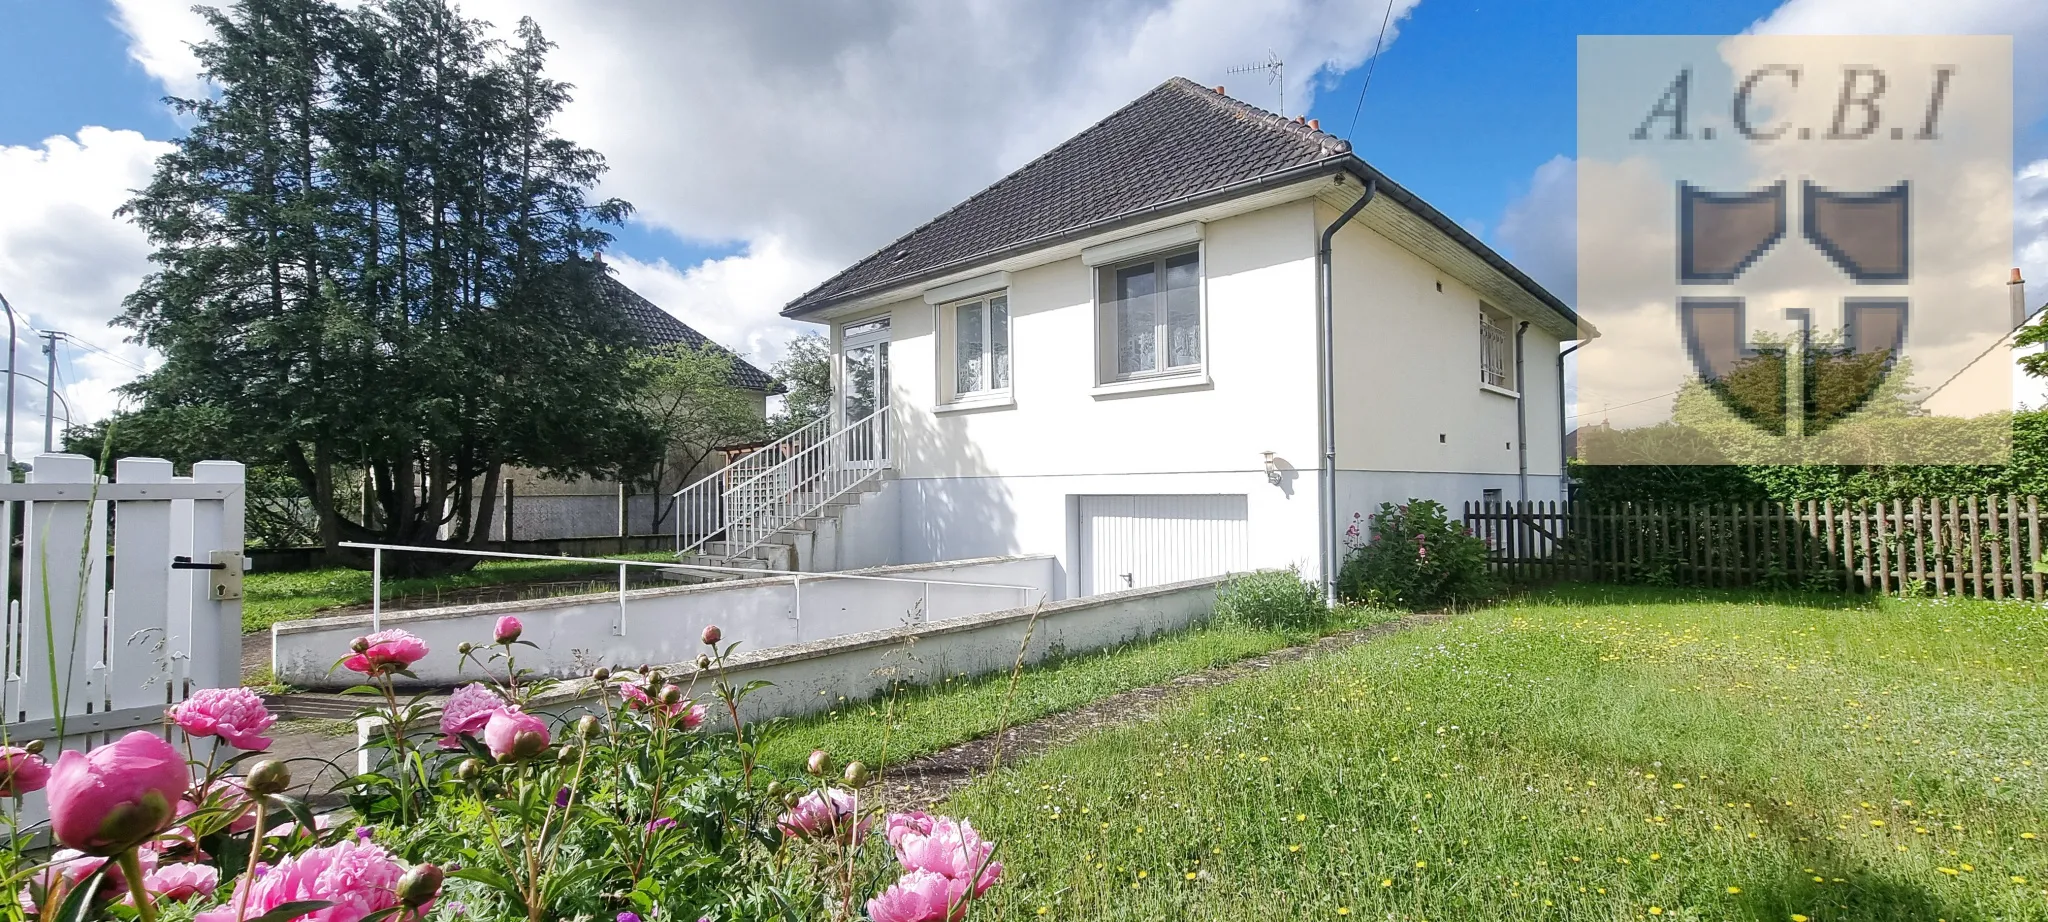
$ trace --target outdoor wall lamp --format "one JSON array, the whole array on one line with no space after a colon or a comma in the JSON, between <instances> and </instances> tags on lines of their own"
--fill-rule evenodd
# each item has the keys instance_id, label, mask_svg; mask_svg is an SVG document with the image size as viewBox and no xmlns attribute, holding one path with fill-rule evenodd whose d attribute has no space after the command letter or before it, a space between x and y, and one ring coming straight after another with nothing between
<instances>
[{"instance_id":1,"label":"outdoor wall lamp","mask_svg":"<svg viewBox=\"0 0 2048 922\"><path fill-rule=\"evenodd\" d=\"M1283 475L1276 462L1276 454L1271 451L1263 451L1265 476L1269 484L1277 486L1281 484Z\"/></svg>"}]
</instances>

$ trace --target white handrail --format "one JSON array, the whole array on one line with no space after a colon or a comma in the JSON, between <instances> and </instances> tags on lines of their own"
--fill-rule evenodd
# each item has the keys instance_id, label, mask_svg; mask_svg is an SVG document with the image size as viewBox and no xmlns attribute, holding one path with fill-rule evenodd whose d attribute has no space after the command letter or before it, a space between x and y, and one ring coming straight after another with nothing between
<instances>
[{"instance_id":1,"label":"white handrail","mask_svg":"<svg viewBox=\"0 0 2048 922\"><path fill-rule=\"evenodd\" d=\"M723 497L726 485L751 478L774 463L775 457L791 455L791 448L801 451L830 434L831 416L809 423L774 441L753 450L673 494L676 519L676 551L678 555L698 549L724 530ZM685 541L685 528L697 528L694 540Z\"/></svg>"},{"instance_id":2,"label":"white handrail","mask_svg":"<svg viewBox=\"0 0 2048 922\"><path fill-rule=\"evenodd\" d=\"M724 523L730 556L745 553L880 474L888 465L888 421L890 410L886 405L742 483L727 488L722 497L728 514Z\"/></svg>"},{"instance_id":3,"label":"white handrail","mask_svg":"<svg viewBox=\"0 0 2048 922\"><path fill-rule=\"evenodd\" d=\"M424 553L458 556L598 564L619 567L620 580L618 592L620 616L623 620L627 589L624 577L628 567L680 568L733 573L755 576L789 577L794 587L807 578L815 581L833 579L918 584L926 587L927 596L932 585L1015 590L1025 593L1037 592L1044 596L1046 591L1035 586L942 579L885 576L844 572L807 572L769 568L748 568L656 561L643 561L519 553L443 547L400 545L359 542L342 542L337 546L372 550L373 597L372 604L372 631L381 630L383 553L387 551Z\"/></svg>"}]
</instances>

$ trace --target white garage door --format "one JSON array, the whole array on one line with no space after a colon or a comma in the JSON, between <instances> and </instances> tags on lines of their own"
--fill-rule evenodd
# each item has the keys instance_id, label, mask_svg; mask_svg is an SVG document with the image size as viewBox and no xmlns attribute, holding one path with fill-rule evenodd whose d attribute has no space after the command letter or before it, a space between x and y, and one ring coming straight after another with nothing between
<instances>
[{"instance_id":1,"label":"white garage door","mask_svg":"<svg viewBox=\"0 0 2048 922\"><path fill-rule=\"evenodd\" d=\"M1079 497L1081 582L1084 593L1092 595L1132 588L1140 588L1248 569L1247 498L1243 495L1202 494L1198 495L1129 495L1085 496Z\"/></svg>"}]
</instances>

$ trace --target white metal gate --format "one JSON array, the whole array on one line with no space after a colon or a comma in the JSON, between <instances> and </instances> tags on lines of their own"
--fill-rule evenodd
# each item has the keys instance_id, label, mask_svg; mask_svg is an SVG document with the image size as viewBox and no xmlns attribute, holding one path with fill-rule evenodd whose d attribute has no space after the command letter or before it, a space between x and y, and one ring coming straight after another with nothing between
<instances>
[{"instance_id":1,"label":"white metal gate","mask_svg":"<svg viewBox=\"0 0 2048 922\"><path fill-rule=\"evenodd\" d=\"M201 688L239 685L241 652L241 583L245 504L243 464L223 461L198 462L191 477L174 477L171 462L157 459L120 459L113 481L97 480L93 460L77 454L37 455L26 483L0 482L0 548L9 547L17 518L23 531L16 555L0 554L0 588L9 585L7 569L21 566L20 592L5 599L6 624L0 642L0 727L10 745L46 740L53 763L60 748L87 748L139 727L161 724L165 708Z\"/></svg>"},{"instance_id":2,"label":"white metal gate","mask_svg":"<svg viewBox=\"0 0 2048 922\"><path fill-rule=\"evenodd\" d=\"M1089 595L1164 584L1248 569L1247 498L1241 494L1193 494L1185 495L1116 495L1079 497L1080 573L1082 591Z\"/></svg>"}]
</instances>

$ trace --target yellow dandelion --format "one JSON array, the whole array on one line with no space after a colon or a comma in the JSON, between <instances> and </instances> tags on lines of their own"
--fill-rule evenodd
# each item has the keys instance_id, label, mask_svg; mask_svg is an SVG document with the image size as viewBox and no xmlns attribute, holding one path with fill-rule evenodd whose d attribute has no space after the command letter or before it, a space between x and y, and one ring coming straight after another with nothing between
<instances>
[{"instance_id":1,"label":"yellow dandelion","mask_svg":"<svg viewBox=\"0 0 2048 922\"><path fill-rule=\"evenodd\" d=\"M1184 876L1186 880L1193 880L1197 879L1197 872L1186 872Z\"/></svg>"},{"instance_id":2,"label":"yellow dandelion","mask_svg":"<svg viewBox=\"0 0 2048 922\"><path fill-rule=\"evenodd\" d=\"M1885 821L1876 819L1874 819L1869 821L1872 827L1881 827L1885 826Z\"/></svg>"},{"instance_id":3,"label":"yellow dandelion","mask_svg":"<svg viewBox=\"0 0 2048 922\"><path fill-rule=\"evenodd\" d=\"M1138 879L1144 879L1149 876L1149 872L1145 870L1140 870L1137 874Z\"/></svg>"},{"instance_id":4,"label":"yellow dandelion","mask_svg":"<svg viewBox=\"0 0 2048 922\"><path fill-rule=\"evenodd\" d=\"M1289 853L1298 852L1303 848L1300 844L1289 845Z\"/></svg>"},{"instance_id":5,"label":"yellow dandelion","mask_svg":"<svg viewBox=\"0 0 2048 922\"><path fill-rule=\"evenodd\" d=\"M2037 835L2033 832L2024 832L2020 834L2020 838L2024 840L2033 840L2037 838Z\"/></svg>"},{"instance_id":6,"label":"yellow dandelion","mask_svg":"<svg viewBox=\"0 0 2048 922\"><path fill-rule=\"evenodd\" d=\"M1340 906L1336 911L1336 914L1340 916L1348 916L1350 912L1349 908Z\"/></svg>"},{"instance_id":7,"label":"yellow dandelion","mask_svg":"<svg viewBox=\"0 0 2048 922\"><path fill-rule=\"evenodd\" d=\"M1420 869L1427 868L1428 864L1426 861L1415 861L1415 868Z\"/></svg>"},{"instance_id":8,"label":"yellow dandelion","mask_svg":"<svg viewBox=\"0 0 2048 922\"><path fill-rule=\"evenodd\" d=\"M2029 881L2026 877L2019 875L2014 875L2010 878L2012 883L2017 884L2025 884Z\"/></svg>"},{"instance_id":9,"label":"yellow dandelion","mask_svg":"<svg viewBox=\"0 0 2048 922\"><path fill-rule=\"evenodd\" d=\"M1682 790L1687 786L1683 783L1675 783L1671 785L1674 790Z\"/></svg>"},{"instance_id":10,"label":"yellow dandelion","mask_svg":"<svg viewBox=\"0 0 2048 922\"><path fill-rule=\"evenodd\" d=\"M1791 922L1809 922L1809 917L1802 914L1795 913L1790 916Z\"/></svg>"},{"instance_id":11,"label":"yellow dandelion","mask_svg":"<svg viewBox=\"0 0 2048 922\"><path fill-rule=\"evenodd\" d=\"M1380 884L1382 888L1389 888L1392 886L1393 882L1391 878L1383 878Z\"/></svg>"},{"instance_id":12,"label":"yellow dandelion","mask_svg":"<svg viewBox=\"0 0 2048 922\"><path fill-rule=\"evenodd\" d=\"M1042 916L1049 913L1050 907L1042 905L1036 909L1036 914Z\"/></svg>"},{"instance_id":13,"label":"yellow dandelion","mask_svg":"<svg viewBox=\"0 0 2048 922\"><path fill-rule=\"evenodd\" d=\"M1298 822L1304 822L1307 818L1305 813L1298 813L1294 819Z\"/></svg>"},{"instance_id":14,"label":"yellow dandelion","mask_svg":"<svg viewBox=\"0 0 2048 922\"><path fill-rule=\"evenodd\" d=\"M1731 895L1738 894L1742 892L1740 887L1731 885L1726 888L1726 892Z\"/></svg>"},{"instance_id":15,"label":"yellow dandelion","mask_svg":"<svg viewBox=\"0 0 2048 922\"><path fill-rule=\"evenodd\" d=\"M1661 907L1652 905L1648 909L1648 914L1655 916L1660 916L1664 913Z\"/></svg>"}]
</instances>

